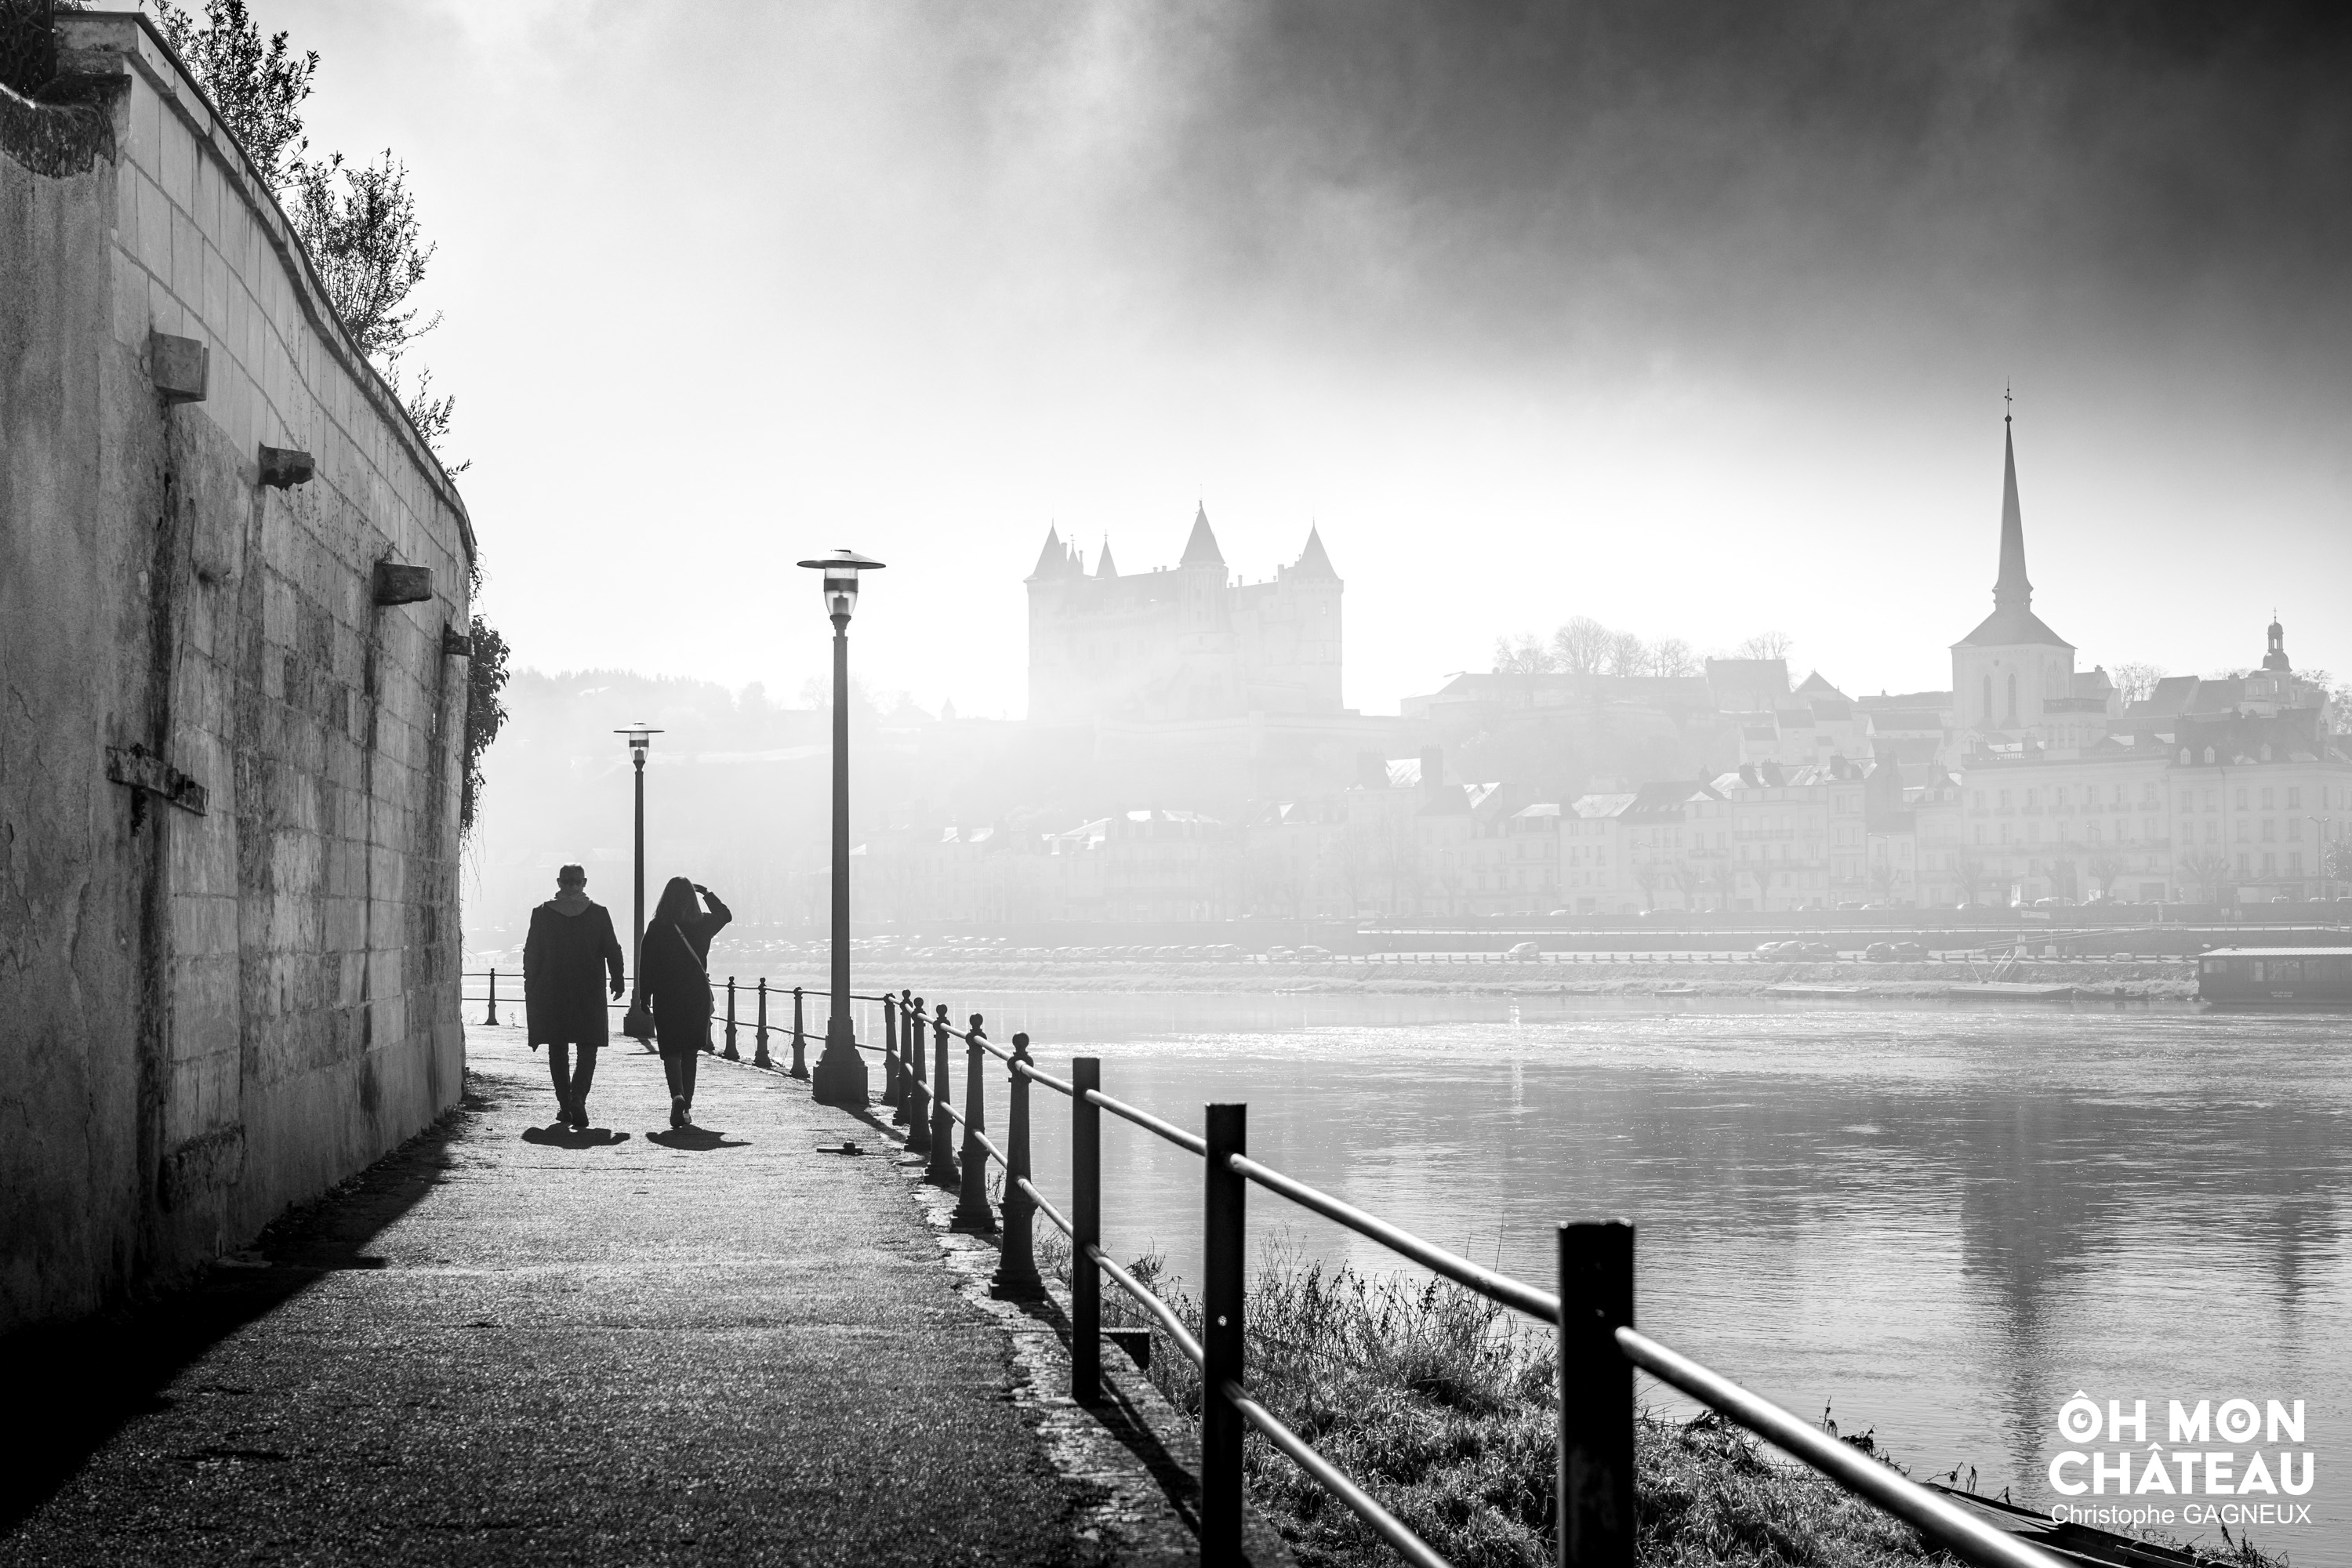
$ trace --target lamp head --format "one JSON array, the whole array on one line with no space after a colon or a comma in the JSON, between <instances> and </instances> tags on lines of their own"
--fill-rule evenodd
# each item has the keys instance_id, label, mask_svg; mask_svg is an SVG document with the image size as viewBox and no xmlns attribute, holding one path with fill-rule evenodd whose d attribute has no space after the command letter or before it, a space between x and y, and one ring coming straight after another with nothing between
<instances>
[{"instance_id":1,"label":"lamp head","mask_svg":"<svg viewBox=\"0 0 2352 1568\"><path fill-rule=\"evenodd\" d=\"M613 732L625 736L634 756L642 758L649 747L650 737L666 731L641 724L616 730Z\"/></svg>"},{"instance_id":2,"label":"lamp head","mask_svg":"<svg viewBox=\"0 0 2352 1568\"><path fill-rule=\"evenodd\" d=\"M802 561L798 565L823 573L822 590L826 614L838 624L845 624L855 609L859 589L859 573L883 569L885 563L862 556L845 547L825 557Z\"/></svg>"}]
</instances>

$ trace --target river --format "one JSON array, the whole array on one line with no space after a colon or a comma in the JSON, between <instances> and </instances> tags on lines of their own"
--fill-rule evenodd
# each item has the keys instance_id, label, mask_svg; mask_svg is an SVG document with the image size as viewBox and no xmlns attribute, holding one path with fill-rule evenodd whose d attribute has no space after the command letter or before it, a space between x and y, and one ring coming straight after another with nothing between
<instances>
[{"instance_id":1,"label":"river","mask_svg":"<svg viewBox=\"0 0 2352 1568\"><path fill-rule=\"evenodd\" d=\"M2240 1477L2252 1448L2314 1453L2317 1484L2307 1495L2190 1496L2202 1504L2311 1503L2312 1523L2252 1531L2303 1568L2352 1568L2352 1495L2336 1468L2352 1457L2352 1021L2342 1016L2226 1015L2176 1005L1808 1005L1643 999L1023 994L961 996L1000 1042L1026 1028L1042 1067L1060 1074L1076 1053L1101 1056L1106 1091L1197 1129L1204 1101L1246 1100L1253 1155L1468 1256L1550 1288L1551 1226L1561 1219L1624 1216L1638 1226L1638 1326L1798 1412L1876 1436L1916 1475L1951 1473L2032 1506L2114 1504L2114 1496L2058 1499L2046 1472L2059 1452L2115 1447L2060 1439L2059 1409L2074 1394L2147 1405L2147 1438L2169 1448L2168 1402L2305 1402L2305 1439L2238 1445ZM1133 1128L1105 1119L1105 1234L1117 1256L1158 1250L1188 1279L1198 1280L1201 1179L1197 1161ZM1252 1247L1393 1269L1392 1257L1262 1193L1251 1194ZM1067 1193L1067 1102L1039 1095L1034 1159L1049 1196Z\"/></svg>"}]
</instances>

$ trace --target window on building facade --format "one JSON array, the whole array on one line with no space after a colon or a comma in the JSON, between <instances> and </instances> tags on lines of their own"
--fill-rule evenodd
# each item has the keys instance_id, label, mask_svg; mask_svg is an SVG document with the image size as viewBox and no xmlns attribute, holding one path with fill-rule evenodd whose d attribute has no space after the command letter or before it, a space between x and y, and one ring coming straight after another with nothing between
<instances>
[{"instance_id":1,"label":"window on building facade","mask_svg":"<svg viewBox=\"0 0 2352 1568\"><path fill-rule=\"evenodd\" d=\"M2287 786L2285 805L2289 810L2298 809L2301 805L2299 786Z\"/></svg>"},{"instance_id":2,"label":"window on building facade","mask_svg":"<svg viewBox=\"0 0 2352 1568\"><path fill-rule=\"evenodd\" d=\"M2291 817L2287 819L2286 837L2290 841L2299 841L2302 818Z\"/></svg>"},{"instance_id":3,"label":"window on building facade","mask_svg":"<svg viewBox=\"0 0 2352 1568\"><path fill-rule=\"evenodd\" d=\"M2267 810L2274 809L2274 790L2271 787L2265 786L2261 789L2261 805L2263 809Z\"/></svg>"},{"instance_id":4,"label":"window on building facade","mask_svg":"<svg viewBox=\"0 0 2352 1568\"><path fill-rule=\"evenodd\" d=\"M2297 851L2290 851L2287 856L2288 872L2290 876L2300 877L2303 870L2301 852Z\"/></svg>"},{"instance_id":5,"label":"window on building facade","mask_svg":"<svg viewBox=\"0 0 2352 1568\"><path fill-rule=\"evenodd\" d=\"M2249 809L2249 791L2242 786L2235 791L2234 805L2237 810L2243 811Z\"/></svg>"}]
</instances>

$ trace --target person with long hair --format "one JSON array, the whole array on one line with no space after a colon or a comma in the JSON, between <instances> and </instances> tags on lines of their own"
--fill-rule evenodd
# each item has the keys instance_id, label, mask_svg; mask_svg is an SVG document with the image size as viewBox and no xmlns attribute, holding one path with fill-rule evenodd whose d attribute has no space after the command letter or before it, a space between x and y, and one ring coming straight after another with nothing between
<instances>
[{"instance_id":1,"label":"person with long hair","mask_svg":"<svg viewBox=\"0 0 2352 1568\"><path fill-rule=\"evenodd\" d=\"M533 910L524 952L525 989L529 1040L533 1048L545 1044L559 1109L556 1125L587 1129L586 1100L594 1074L597 1051L608 1039L608 1016L598 981L608 977L611 994L616 1000L624 991L624 954L606 910L585 897L585 869L574 863L559 868L557 897Z\"/></svg>"},{"instance_id":2,"label":"person with long hair","mask_svg":"<svg viewBox=\"0 0 2352 1568\"><path fill-rule=\"evenodd\" d=\"M699 1054L709 1049L713 995L708 974L708 956L713 937L731 921L731 912L709 889L681 876L667 881L646 931L638 965L643 1002L653 1015L659 1050L671 1096L671 1127L689 1126ZM698 905L697 894L709 904L708 914Z\"/></svg>"}]
</instances>

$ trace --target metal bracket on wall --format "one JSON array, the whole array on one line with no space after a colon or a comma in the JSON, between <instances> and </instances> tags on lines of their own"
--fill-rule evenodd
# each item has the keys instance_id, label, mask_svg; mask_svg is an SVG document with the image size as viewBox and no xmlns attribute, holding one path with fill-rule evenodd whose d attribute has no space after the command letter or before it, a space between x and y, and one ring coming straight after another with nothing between
<instances>
[{"instance_id":1,"label":"metal bracket on wall","mask_svg":"<svg viewBox=\"0 0 2352 1568\"><path fill-rule=\"evenodd\" d=\"M107 748L107 775L109 779L199 816L207 814L208 791L203 784L150 753L142 745L127 748L110 747Z\"/></svg>"}]
</instances>

